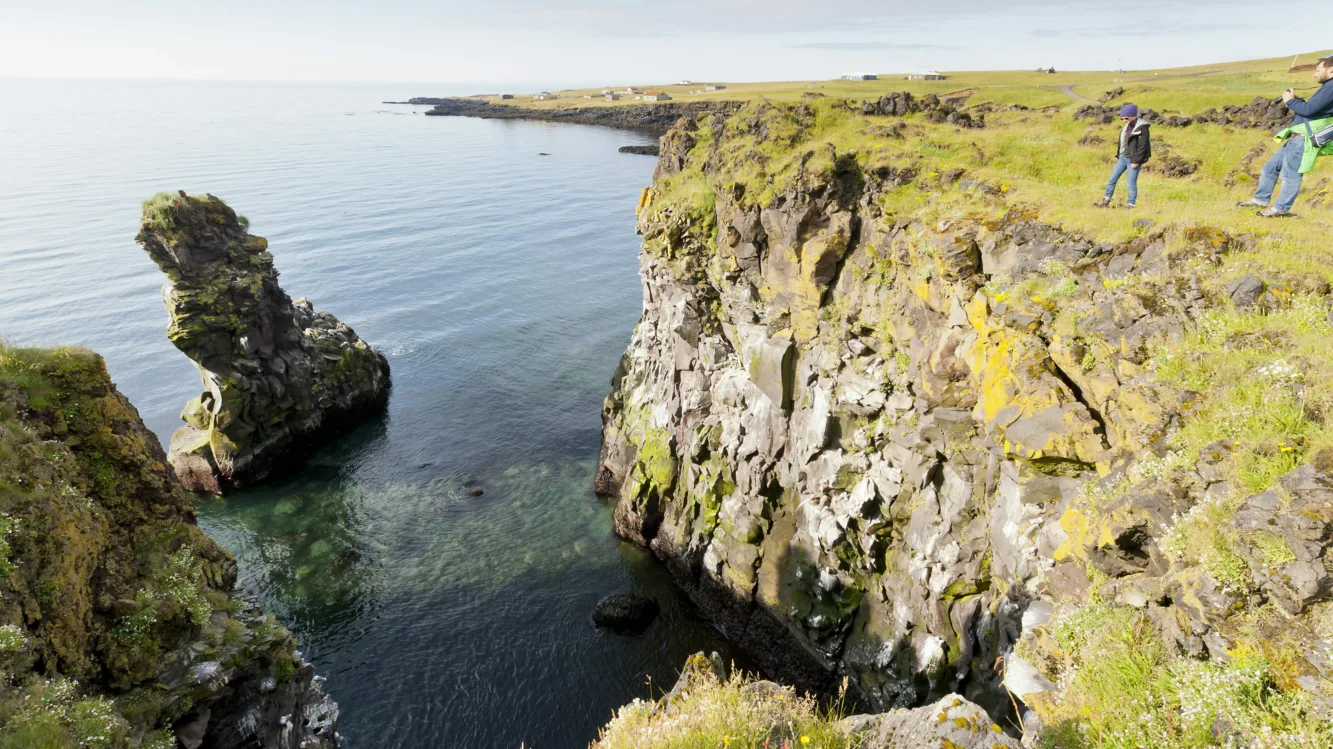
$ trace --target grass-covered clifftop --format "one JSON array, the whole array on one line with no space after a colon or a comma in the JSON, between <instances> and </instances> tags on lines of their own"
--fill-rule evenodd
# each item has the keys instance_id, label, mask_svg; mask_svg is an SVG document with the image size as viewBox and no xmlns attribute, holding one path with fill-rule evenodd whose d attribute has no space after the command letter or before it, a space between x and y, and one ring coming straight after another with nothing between
<instances>
[{"instance_id":1,"label":"grass-covered clifftop","mask_svg":"<svg viewBox=\"0 0 1333 749\"><path fill-rule=\"evenodd\" d=\"M607 402L601 489L617 497L618 531L652 546L711 615L765 663L819 679L848 674L873 703L915 702L958 683L1001 694L1000 677L1041 720L1027 725L1031 741L1053 747L1333 746L1333 556L1333 376L1327 164L1308 177L1295 219L1271 221L1232 206L1252 194L1258 169L1275 146L1264 129L1212 124L1154 128L1156 158L1141 179L1138 210L1094 209L1113 159L1117 125L1091 125L1067 109L986 108L983 127L946 124L935 110L887 117L840 98L813 97L790 103L755 101L732 115L698 115L664 137L658 175L638 206L645 253L646 311ZM770 618L800 634L779 653L763 651L784 628L763 629Z\"/></svg>"},{"instance_id":2,"label":"grass-covered clifftop","mask_svg":"<svg viewBox=\"0 0 1333 749\"><path fill-rule=\"evenodd\" d=\"M1228 104L1245 103L1257 96L1271 97L1290 86L1308 86L1308 73L1288 73L1293 57L1206 64L1179 68L1115 71L944 71L946 80L908 80L904 73L885 73L871 81L817 80L725 83L721 90L707 91L704 83L658 85L640 81L621 81L611 88L623 89L631 84L643 90L663 91L672 97L672 104L689 106L722 102L747 102L762 99L774 102L793 102L810 93L845 99L868 100L903 90L918 95L961 96L973 104L1022 105L1034 108L1075 106L1102 98L1107 91L1125 89L1129 97L1147 108L1180 110L1191 113ZM610 103L600 94L605 86L557 91L557 99L537 100L522 95L508 101L482 95L474 98L522 109L553 111L575 108L606 108L629 107L644 104L628 94ZM1310 52L1297 55L1297 62L1307 64L1329 52Z\"/></svg>"},{"instance_id":3,"label":"grass-covered clifftop","mask_svg":"<svg viewBox=\"0 0 1333 749\"><path fill-rule=\"evenodd\" d=\"M197 528L191 503L171 473L157 439L143 425L132 405L114 388L101 357L82 349L18 349L0 345L0 746L9 749L176 747L172 729L193 711L204 710L203 728L222 726L237 705L233 691L253 677L274 679L268 692L290 690L299 677L291 639L279 625L229 595L236 575L233 559ZM251 737L263 737L268 720L252 716ZM237 746L232 737L213 737L214 746Z\"/></svg>"}]
</instances>

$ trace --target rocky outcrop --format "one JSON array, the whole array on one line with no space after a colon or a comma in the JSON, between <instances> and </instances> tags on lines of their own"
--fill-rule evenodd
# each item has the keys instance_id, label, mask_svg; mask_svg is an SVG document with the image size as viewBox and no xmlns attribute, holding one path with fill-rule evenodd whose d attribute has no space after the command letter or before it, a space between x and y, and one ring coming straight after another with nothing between
<instances>
[{"instance_id":1,"label":"rocky outcrop","mask_svg":"<svg viewBox=\"0 0 1333 749\"><path fill-rule=\"evenodd\" d=\"M1287 127L1294 115L1280 99L1274 100L1257 96L1251 103L1244 105L1226 105L1220 109L1211 108L1190 116L1160 113L1151 109L1141 109L1141 117L1153 123L1176 127L1186 127L1198 123L1204 123L1274 131ZM1120 107L1091 105L1079 107L1073 116L1077 120L1087 120L1101 125L1116 122Z\"/></svg>"},{"instance_id":2,"label":"rocky outcrop","mask_svg":"<svg viewBox=\"0 0 1333 749\"><path fill-rule=\"evenodd\" d=\"M933 93L918 97L909 92L896 92L872 101L861 103L860 110L863 114L870 115L903 117L912 114L923 113L928 121L936 123L945 123L964 128L984 128L984 114L979 113L975 116L961 110L962 104L966 101L966 97L950 100L942 100Z\"/></svg>"},{"instance_id":3,"label":"rocky outcrop","mask_svg":"<svg viewBox=\"0 0 1333 749\"><path fill-rule=\"evenodd\" d=\"M707 734L718 735L723 724L731 729L719 737L724 746L791 747L810 745L826 747L857 747L861 749L1017 749L1021 744L1007 734L980 707L957 695L947 695L932 705L916 709L896 709L877 714L862 714L840 719L834 716L811 721L812 706L790 687L738 674L729 676L725 665L715 652L710 657L698 652L689 658L673 687L655 703L636 700L617 714L592 749L713 745L705 742ZM719 704L724 705L727 715L717 715ZM817 733L814 739L805 732Z\"/></svg>"},{"instance_id":4,"label":"rocky outcrop","mask_svg":"<svg viewBox=\"0 0 1333 749\"><path fill-rule=\"evenodd\" d=\"M190 500L177 483L155 436L144 427L136 411L112 384L100 356L79 349L25 350L0 348L0 669L0 743L8 745L241 749L289 747L329 749L338 745L336 705L324 695L311 667L301 661L288 632L254 606L233 597L235 561L197 528ZM100 743L82 743L88 735L98 735Z\"/></svg>"},{"instance_id":5,"label":"rocky outcrop","mask_svg":"<svg viewBox=\"0 0 1333 749\"><path fill-rule=\"evenodd\" d=\"M875 715L859 715L844 719L841 724L847 733L860 739L857 745L863 749L916 749L920 747L943 747L953 749L1018 749L1020 745L1018 741L1004 734L1003 730L982 708L958 695L949 694L930 705L915 709L898 709Z\"/></svg>"},{"instance_id":6,"label":"rocky outcrop","mask_svg":"<svg viewBox=\"0 0 1333 749\"><path fill-rule=\"evenodd\" d=\"M389 369L386 359L328 312L316 312L304 298L293 302L281 288L266 239L247 233L248 222L217 198L162 193L145 203L138 241L167 277L162 296L170 317L169 340L199 366L205 392L188 403L182 415L185 425L172 436L169 460L186 489L219 493L261 482L280 468L292 468L320 443L383 409L389 393Z\"/></svg>"},{"instance_id":7,"label":"rocky outcrop","mask_svg":"<svg viewBox=\"0 0 1333 749\"><path fill-rule=\"evenodd\" d=\"M609 107L575 107L564 109L540 109L493 103L477 99L451 98L440 100L425 114L435 116L463 116L487 119L530 120L601 126L656 135L663 134L682 117L713 111L723 112L735 110L740 105L733 102L710 102L631 104Z\"/></svg>"},{"instance_id":8,"label":"rocky outcrop","mask_svg":"<svg viewBox=\"0 0 1333 749\"><path fill-rule=\"evenodd\" d=\"M685 120L664 137L657 176L639 204L645 310L607 396L597 490L615 501L615 528L621 536L651 548L705 612L770 675L828 692L845 676L860 705L877 711L924 704L956 692L1000 717L1011 709L1000 679L1018 679L1023 664L1001 667L1036 615L1088 585L1087 569L1115 581L1127 604L1159 606L1169 612L1159 621L1187 621L1185 641L1224 629L1227 604L1193 566L1157 552L1169 521L1219 491L1217 468L1182 471L1166 447L1193 406L1193 394L1164 385L1150 372L1152 353L1180 344L1188 325L1221 299L1206 293L1197 273L1251 240L1211 229L1172 229L1119 245L1104 245L1041 222L1031 209L1006 202L1004 188L909 157L887 160L816 140L802 124L801 108L758 104L734 115ZM1329 597L1316 560L1327 559L1322 540L1267 578L1280 580L1260 596L1295 609ZM903 211L885 197L906 192L953 197ZM1275 528L1311 513L1269 503L1259 509L1283 514ZM1326 525L1311 526L1291 534L1325 540ZM1141 479L1165 472L1180 479L1145 487ZM837 110L820 110L806 119L843 117ZM1165 582L1138 587L1148 573Z\"/></svg>"}]
</instances>

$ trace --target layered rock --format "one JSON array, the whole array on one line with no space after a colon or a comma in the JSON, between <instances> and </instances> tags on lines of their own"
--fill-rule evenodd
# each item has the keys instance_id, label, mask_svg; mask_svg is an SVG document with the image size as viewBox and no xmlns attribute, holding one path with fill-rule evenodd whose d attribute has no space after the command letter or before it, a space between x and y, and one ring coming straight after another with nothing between
<instances>
[{"instance_id":1,"label":"layered rock","mask_svg":"<svg viewBox=\"0 0 1333 749\"><path fill-rule=\"evenodd\" d=\"M0 348L0 671L0 744L24 738L41 746L168 747L235 749L282 747L325 749L337 746L337 706L323 694L319 680L300 658L287 631L250 604L233 597L235 560L198 529L190 500L177 483L155 436L144 427L136 411L112 384L101 358L82 349L22 350ZM83 743L89 730L101 737L98 743Z\"/></svg>"},{"instance_id":2,"label":"layered rock","mask_svg":"<svg viewBox=\"0 0 1333 749\"><path fill-rule=\"evenodd\" d=\"M1220 469L1177 465L1166 449L1195 397L1162 384L1150 371L1152 353L1179 344L1190 321L1223 300L1208 295L1196 274L1248 240L1209 229L1171 230L1118 245L1100 244L1041 222L1032 211L1006 202L1005 189L919 159L851 152L814 140L818 119L846 122L845 105L814 112L758 104L735 115L685 120L664 137L658 173L639 205L645 310L606 399L598 492L614 498L617 533L652 548L701 607L770 674L825 692L845 676L862 705L876 710L919 705L956 691L999 716L1011 708L1000 684L1006 657L1015 661L1006 676L1018 686L1027 663L1011 653L1017 641L1047 621L1056 601L1086 596L1089 574L1107 576L1129 604L1163 608L1187 648L1225 627L1230 611L1201 570L1159 550L1172 519L1219 491ZM1255 593L1296 608L1326 599L1326 505L1310 511L1261 506L1304 528L1291 534L1320 541L1268 577L1276 588ZM869 136L883 131L872 115L861 126ZM1035 672L1022 689L1050 682Z\"/></svg>"},{"instance_id":3,"label":"layered rock","mask_svg":"<svg viewBox=\"0 0 1333 749\"><path fill-rule=\"evenodd\" d=\"M387 360L330 313L316 312L307 300L292 301L278 284L278 275L266 239L247 233L248 222L217 198L162 193L145 203L139 242L167 277L162 296L170 317L169 340L199 366L205 392L188 403L182 415L185 424L172 437L168 458L186 489L219 493L261 482L280 467L291 468L321 442L384 409L389 392L389 368Z\"/></svg>"}]
</instances>

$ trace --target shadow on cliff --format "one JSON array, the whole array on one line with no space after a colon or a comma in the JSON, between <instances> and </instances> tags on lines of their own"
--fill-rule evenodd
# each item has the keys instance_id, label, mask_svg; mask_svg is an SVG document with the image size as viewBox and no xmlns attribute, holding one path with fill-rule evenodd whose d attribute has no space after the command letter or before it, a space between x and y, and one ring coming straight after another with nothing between
<instances>
[{"instance_id":1,"label":"shadow on cliff","mask_svg":"<svg viewBox=\"0 0 1333 749\"><path fill-rule=\"evenodd\" d=\"M1013 704L1001 685L1002 674L996 668L1000 655L1012 648L1020 633L1019 619L1028 601L1007 597L997 605L983 584L977 594L957 597L941 596L928 602L937 626L891 631L895 601L881 588L872 592L838 587L831 572L823 575L808 550L787 542L770 549L758 563L753 587L734 586L735 575L724 572L720 577L704 569L702 549L686 551L675 546L664 531L649 540L649 546L694 603L752 663L739 665L819 698L826 705L839 704L850 714L920 706L956 692L984 707L997 723L1016 731L1019 723ZM645 524L655 529L671 527L659 521Z\"/></svg>"}]
</instances>

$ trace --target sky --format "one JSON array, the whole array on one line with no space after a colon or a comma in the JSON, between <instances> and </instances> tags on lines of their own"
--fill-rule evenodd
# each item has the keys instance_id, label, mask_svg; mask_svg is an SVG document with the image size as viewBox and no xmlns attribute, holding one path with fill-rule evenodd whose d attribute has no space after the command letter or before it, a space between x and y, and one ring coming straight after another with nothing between
<instances>
[{"instance_id":1,"label":"sky","mask_svg":"<svg viewBox=\"0 0 1333 749\"><path fill-rule=\"evenodd\" d=\"M824 79L854 72L1057 68L1067 70L1141 69L1290 55L1330 46L1323 23L1300 23L1257 0L746 0L223 0L0 0L0 77L161 78L280 81L419 82L462 84L563 84L571 86L700 80L749 81Z\"/></svg>"}]
</instances>

